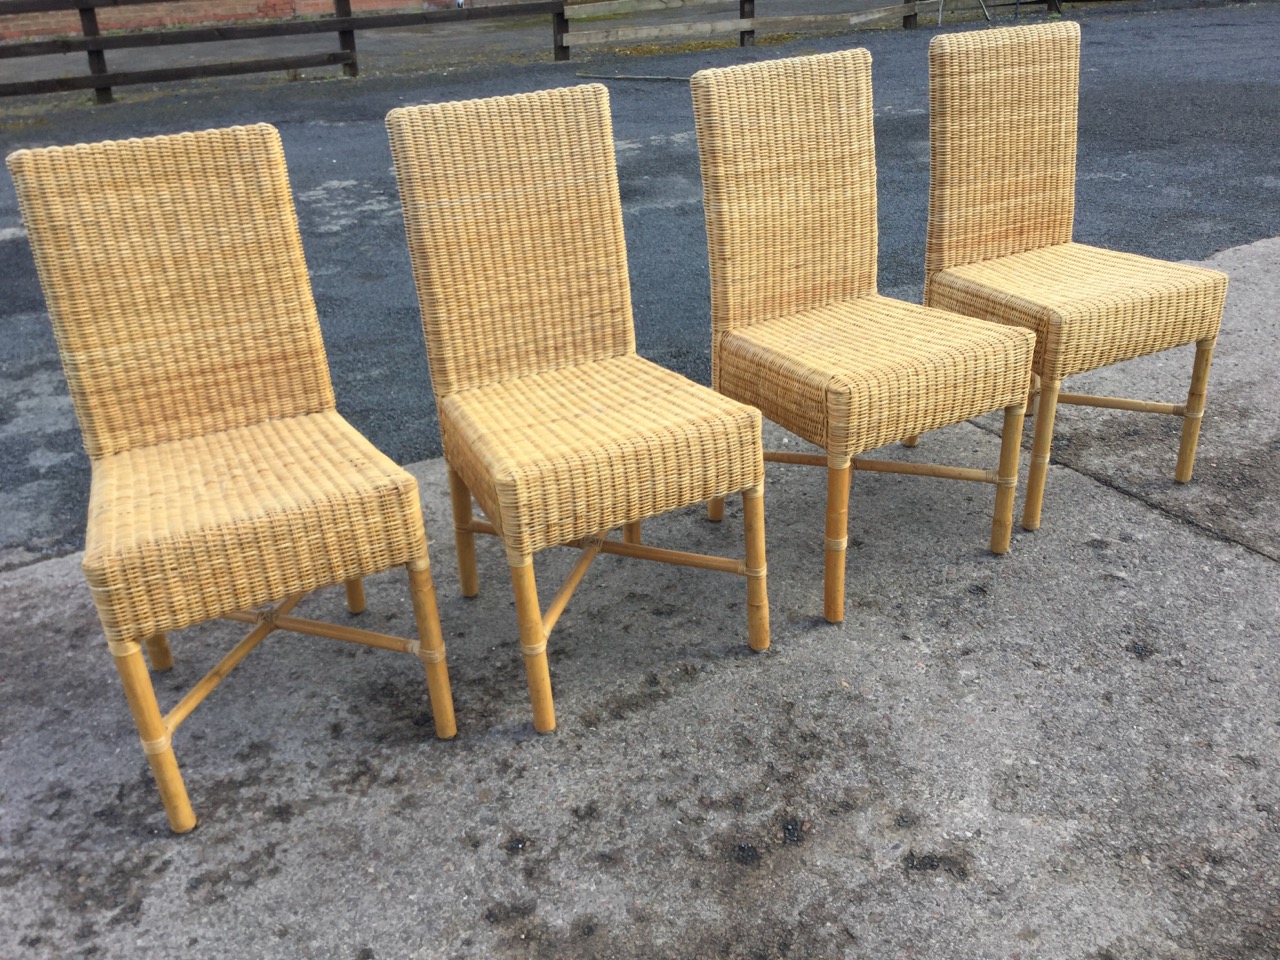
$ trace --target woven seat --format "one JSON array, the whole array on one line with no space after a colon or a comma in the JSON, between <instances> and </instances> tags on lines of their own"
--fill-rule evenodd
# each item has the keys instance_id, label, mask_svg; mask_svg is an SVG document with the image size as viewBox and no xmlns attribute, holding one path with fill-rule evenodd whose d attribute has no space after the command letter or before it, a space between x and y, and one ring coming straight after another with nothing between
<instances>
[{"instance_id":1,"label":"woven seat","mask_svg":"<svg viewBox=\"0 0 1280 960\"><path fill-rule=\"evenodd\" d=\"M196 822L170 742L173 732L225 675L274 629L295 630L415 653L424 665L437 735L451 738L456 728L416 483L337 414L277 132L261 125L145 139L15 152L9 160L93 473L83 567L173 830L189 830ZM408 567L418 632L412 640L290 616L293 606L315 588L345 583L351 612L364 609L362 577L400 565ZM145 646L155 670L173 665L166 633L219 617L255 624L252 632L163 717L141 652Z\"/></svg>"},{"instance_id":2,"label":"woven seat","mask_svg":"<svg viewBox=\"0 0 1280 960\"><path fill-rule=\"evenodd\" d=\"M843 620L849 486L853 469L884 471L987 481L997 487L990 549L1003 554L1009 545L1021 426L1034 338L1026 332L889 299L876 293L877 252L875 170L869 53L857 50L699 72L692 80L692 90L704 188L712 293L712 378L717 391L760 408L766 417L826 451L823 456L766 452L764 459L826 466L828 484L823 612L829 621ZM1002 408L1006 413L1000 465L997 470L866 460L860 453Z\"/></svg>"},{"instance_id":3,"label":"woven seat","mask_svg":"<svg viewBox=\"0 0 1280 960\"><path fill-rule=\"evenodd\" d=\"M478 592L474 533L496 533L503 538L512 577L535 728L543 733L556 726L545 649L550 631L596 554L606 552L734 572L748 577L748 643L759 651L769 643L762 503L760 414L638 357L635 352L627 267L607 93L599 84L521 95L393 110L387 117L452 490L455 530L463 594ZM737 492L744 493L746 561L660 549L640 542L640 522L658 514ZM581 546L579 562L544 614L540 609L532 563L534 553L555 545ZM473 494L491 523L472 519ZM621 526L622 541L606 538Z\"/></svg>"},{"instance_id":4,"label":"woven seat","mask_svg":"<svg viewBox=\"0 0 1280 960\"><path fill-rule=\"evenodd\" d=\"M931 306L1036 331L1035 371L1041 386L1022 526L1038 529L1057 406L1066 403L1171 414L1183 417L1182 439L1175 474L1177 482L1190 481L1204 405L1208 371L1222 314L1228 278L1219 272L1073 243L1080 39L1079 25L1067 22L935 37L930 46L931 162L925 300ZM1061 382L1069 376L1193 342L1197 348L1186 404L1161 403L1061 393Z\"/></svg>"}]
</instances>

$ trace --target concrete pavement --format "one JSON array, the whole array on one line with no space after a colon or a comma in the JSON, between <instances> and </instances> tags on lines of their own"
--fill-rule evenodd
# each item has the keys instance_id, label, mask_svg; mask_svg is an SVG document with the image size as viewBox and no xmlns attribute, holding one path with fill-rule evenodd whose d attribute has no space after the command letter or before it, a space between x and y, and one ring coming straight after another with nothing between
<instances>
[{"instance_id":1,"label":"concrete pavement","mask_svg":"<svg viewBox=\"0 0 1280 960\"><path fill-rule=\"evenodd\" d=\"M1110 55L1143 34L1187 76L1213 75L1216 52L1238 46L1213 90L1184 90L1198 128L1122 130L1140 116L1139 63L1095 59L1084 93L1114 113L1082 133L1080 239L1135 239L1228 272L1231 282L1194 483L1172 484L1178 425L1172 418L1064 408L1040 532L1016 532L1007 557L986 554L991 489L909 477L857 475L852 493L846 622L821 621L822 471L771 465L766 495L773 647L762 655L746 649L744 587L738 578L601 557L550 639L559 731L532 734L505 561L495 542L481 539L481 596L459 598L442 462L404 455L420 478L459 722L457 740L435 741L415 659L312 638L275 635L207 700L174 739L201 826L182 838L170 835L73 551L84 509L65 498L77 475L56 472L78 443L29 275L10 272L0 369L11 384L0 403L0 504L12 568L0 574L0 631L11 651L0 678L0 957L367 958L1030 958L1271 960L1280 955L1280 630L1280 400L1275 389L1280 232L1265 118L1275 102L1244 103L1235 117L1210 117L1216 104L1270 84L1274 66L1249 58L1248 26L1276 10L1186 11L1121 31L1085 25ZM383 369L371 339L404 366L415 317L403 309L405 268L377 260L398 245L394 190L361 152L391 88L370 80L347 103L277 102L340 393L350 404ZM706 339L695 275L658 294L653 277L697 260L697 194L690 196L687 118L668 95L630 84L614 90L627 216L641 315L675 320L641 328L654 356L697 373ZM908 292L919 269L919 100L907 80L919 40L875 37L885 291ZM211 126L273 101L243 86L192 93L185 118L174 102L49 116L87 139L133 122L151 131L197 115ZM1178 400L1192 360L1183 349L1072 380L1080 390ZM647 541L713 553L739 551L740 507L714 526L694 508L645 524ZM215 663L239 633L216 623L174 637L175 669L155 680L166 705ZM919 448L886 455L975 464L995 461L995 424L983 420L925 436ZM407 634L412 618L402 575L372 578L363 625ZM343 326L353 298L337 270L344 249L386 289L371 302L381 325ZM471 76L482 91L553 84L550 66ZM538 560L545 603L573 558L554 550ZM344 620L340 589L307 600L306 614ZM682 69L729 51L645 60L645 72ZM426 81L397 95L447 98L462 87ZM21 264L17 236L0 245L0 267ZM365 402L375 425L397 423L377 399ZM35 138L51 129L12 126L7 138Z\"/></svg>"}]
</instances>

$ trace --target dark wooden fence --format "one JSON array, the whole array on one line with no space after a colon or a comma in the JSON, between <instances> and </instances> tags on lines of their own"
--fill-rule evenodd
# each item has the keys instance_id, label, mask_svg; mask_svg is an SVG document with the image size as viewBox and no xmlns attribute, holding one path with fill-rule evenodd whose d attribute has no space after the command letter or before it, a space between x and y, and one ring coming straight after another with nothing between
<instances>
[{"instance_id":1,"label":"dark wooden fence","mask_svg":"<svg viewBox=\"0 0 1280 960\"><path fill-rule=\"evenodd\" d=\"M98 103L111 103L113 86L296 69L341 64L347 76L358 75L355 32L361 30L504 17L550 14L556 59L568 59L568 50L558 43L564 32L563 0L417 12L352 16L350 0L335 0L333 17L245 25L142 31L102 37L99 32L96 8L164 2L164 0L0 0L0 16L73 10L79 11L83 37L0 44L0 58L26 57L77 52L87 52L89 75L0 83L0 96L94 89ZM107 68L106 51L111 50L328 33L338 33L338 50L276 58L235 60L230 62L135 71L113 72Z\"/></svg>"}]
</instances>

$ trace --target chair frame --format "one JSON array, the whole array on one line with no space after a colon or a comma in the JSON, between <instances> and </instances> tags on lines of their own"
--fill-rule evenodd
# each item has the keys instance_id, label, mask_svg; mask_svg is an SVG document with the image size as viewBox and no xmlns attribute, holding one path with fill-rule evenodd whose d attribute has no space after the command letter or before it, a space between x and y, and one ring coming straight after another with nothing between
<instances>
[{"instance_id":1,"label":"chair frame","mask_svg":"<svg viewBox=\"0 0 1280 960\"><path fill-rule=\"evenodd\" d=\"M1054 186L1035 201L1035 212L1022 215L1021 229L1035 240L1008 241L1001 249L988 241L966 257L951 252L949 245L960 247L963 241L949 237L948 229L936 212L947 198L947 191L939 182L939 142L946 139L939 116L944 87L939 75L944 46L964 36L944 34L930 42L930 120L931 170L925 272L925 304L930 304L934 278L943 271L978 261L1070 242L1073 229L1078 108L1075 97L1055 122L1062 123L1057 144L1040 160ZM1216 334L1195 340L1195 353L1186 402L1172 403L1062 392L1063 379L1043 378L1036 368L1028 400L1029 414L1035 419L1031 460L1021 525L1030 532L1040 528L1044 491L1051 454L1057 407L1062 404L1176 416L1183 420L1174 477L1177 484L1191 481L1206 402L1208 376L1217 338ZM1026 61L1038 64L1056 57L1074 94L1079 85L1080 28L1069 21L1054 24L1001 28L962 41L989 45L1015 39L1027 46ZM1089 368L1096 369L1142 355L1138 353ZM1157 347L1157 352L1187 343ZM1049 121L1039 121L1046 130ZM1034 214L1034 229L1028 224Z\"/></svg>"},{"instance_id":2,"label":"chair frame","mask_svg":"<svg viewBox=\"0 0 1280 960\"><path fill-rule=\"evenodd\" d=\"M998 466L992 470L940 464L892 461L845 455L829 448L823 455L764 450L765 461L827 468L823 594L824 617L830 622L843 621L848 541L848 510L852 477L855 471L900 474L987 483L996 487L990 546L992 553L1003 554L1009 550L1025 404L1024 400L1004 407L1004 422ZM712 387L721 391L719 354L722 335L755 322L771 319L767 314L743 320L748 308L729 305L735 294L729 288L728 270L720 265L724 257L718 237L728 229L718 225L710 202L706 203L711 266L713 314L712 359ZM752 70L753 65L702 71L694 76L692 86L700 153L707 149L709 114L718 96L714 89L721 76ZM865 290L856 290L857 285L852 279L840 281L850 289L835 299L875 295L875 265L878 252L873 226L871 240L858 254L870 264L870 280ZM860 50L796 60L849 61L845 69L870 71L870 55ZM723 516L723 500L712 500L708 506L708 518L715 521ZM702 155L704 191L710 195L707 158ZM915 437L899 438L906 447L915 446ZM872 186L870 207L874 214L876 202ZM814 307L825 301L803 301ZM869 78L866 108L870 110ZM871 163L874 169L874 146Z\"/></svg>"}]
</instances>

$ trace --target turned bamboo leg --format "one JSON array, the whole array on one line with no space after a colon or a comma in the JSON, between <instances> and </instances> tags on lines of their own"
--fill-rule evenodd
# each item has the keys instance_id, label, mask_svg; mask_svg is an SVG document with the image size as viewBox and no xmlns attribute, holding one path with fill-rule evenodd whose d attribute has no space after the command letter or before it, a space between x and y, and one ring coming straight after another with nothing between
<instances>
[{"instance_id":1,"label":"turned bamboo leg","mask_svg":"<svg viewBox=\"0 0 1280 960\"><path fill-rule=\"evenodd\" d=\"M475 547L475 534L464 528L473 520L471 493L460 476L450 467L448 471L455 536L461 594L465 597L473 597L478 593L479 587Z\"/></svg>"},{"instance_id":2,"label":"turned bamboo leg","mask_svg":"<svg viewBox=\"0 0 1280 960\"><path fill-rule=\"evenodd\" d=\"M1025 416L1033 418L1037 415L1041 391L1041 377L1033 372L1032 374Z\"/></svg>"},{"instance_id":3,"label":"turned bamboo leg","mask_svg":"<svg viewBox=\"0 0 1280 960\"><path fill-rule=\"evenodd\" d=\"M844 593L847 539L849 489L852 469L850 461L846 460L842 467L828 466L827 506L825 528L826 536L824 588L824 615L829 622L842 622L844 615Z\"/></svg>"},{"instance_id":4,"label":"turned bamboo leg","mask_svg":"<svg viewBox=\"0 0 1280 960\"><path fill-rule=\"evenodd\" d=\"M546 650L546 635L541 614L531 558L520 565L512 564L511 569L520 634L520 644L524 659L536 732L545 733L554 730L556 724Z\"/></svg>"},{"instance_id":5,"label":"turned bamboo leg","mask_svg":"<svg viewBox=\"0 0 1280 960\"><path fill-rule=\"evenodd\" d=\"M994 554L1003 554L1008 551L1011 537L1012 518L1018 473L1018 465L1026 404L1020 403L1005 408L1000 457L996 483L996 494L990 548Z\"/></svg>"},{"instance_id":6,"label":"turned bamboo leg","mask_svg":"<svg viewBox=\"0 0 1280 960\"><path fill-rule=\"evenodd\" d=\"M640 544L642 540L641 522L637 521L636 522L624 524L623 529L623 541L630 544Z\"/></svg>"},{"instance_id":7,"label":"turned bamboo leg","mask_svg":"<svg viewBox=\"0 0 1280 960\"><path fill-rule=\"evenodd\" d=\"M346 580L344 584L348 611L353 615L363 613L366 608L366 597L362 578L357 577Z\"/></svg>"},{"instance_id":8,"label":"turned bamboo leg","mask_svg":"<svg viewBox=\"0 0 1280 960\"><path fill-rule=\"evenodd\" d=\"M1050 455L1060 381L1042 380L1038 411L1035 423L1031 467L1029 473L1022 525L1028 531L1039 529L1043 495Z\"/></svg>"},{"instance_id":9,"label":"turned bamboo leg","mask_svg":"<svg viewBox=\"0 0 1280 960\"><path fill-rule=\"evenodd\" d=\"M1209 370L1216 341L1216 337L1197 342L1191 383L1186 404L1180 449L1175 472L1175 482L1188 483L1192 477L1199 435L1205 403Z\"/></svg>"},{"instance_id":10,"label":"turned bamboo leg","mask_svg":"<svg viewBox=\"0 0 1280 960\"><path fill-rule=\"evenodd\" d=\"M748 599L748 635L749 645L752 650L761 651L767 649L770 643L770 631L767 589L767 574L763 498L763 483L744 492L744 530L746 545L746 568Z\"/></svg>"},{"instance_id":11,"label":"turned bamboo leg","mask_svg":"<svg viewBox=\"0 0 1280 960\"><path fill-rule=\"evenodd\" d=\"M708 501L707 512L709 521L714 522L719 522L723 519L724 511L724 497L716 497Z\"/></svg>"},{"instance_id":12,"label":"turned bamboo leg","mask_svg":"<svg viewBox=\"0 0 1280 960\"><path fill-rule=\"evenodd\" d=\"M191 830L197 821L186 791L141 651L141 645L134 642L108 642L133 716L172 830L181 833Z\"/></svg>"},{"instance_id":13,"label":"turned bamboo leg","mask_svg":"<svg viewBox=\"0 0 1280 960\"><path fill-rule=\"evenodd\" d=\"M901 441L901 446L908 448L915 448L918 444L920 439L920 435L912 435L912 436L905 438Z\"/></svg>"},{"instance_id":14,"label":"turned bamboo leg","mask_svg":"<svg viewBox=\"0 0 1280 960\"><path fill-rule=\"evenodd\" d=\"M173 667L173 656L166 637L164 633L156 633L146 639L145 644L146 654L152 671L167 671Z\"/></svg>"},{"instance_id":15,"label":"turned bamboo leg","mask_svg":"<svg viewBox=\"0 0 1280 960\"><path fill-rule=\"evenodd\" d=\"M418 635L418 655L423 664L427 682L430 705L437 737L449 740L456 735L456 722L446 659L446 653L439 618L437 601L428 562L424 559L407 564L412 599Z\"/></svg>"}]
</instances>

